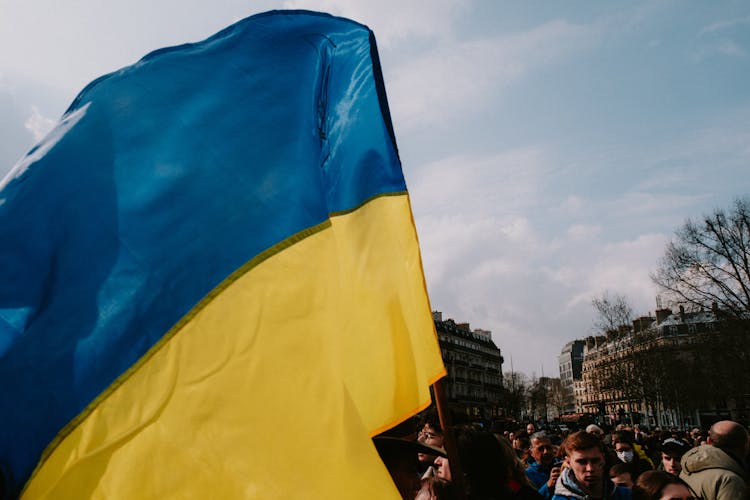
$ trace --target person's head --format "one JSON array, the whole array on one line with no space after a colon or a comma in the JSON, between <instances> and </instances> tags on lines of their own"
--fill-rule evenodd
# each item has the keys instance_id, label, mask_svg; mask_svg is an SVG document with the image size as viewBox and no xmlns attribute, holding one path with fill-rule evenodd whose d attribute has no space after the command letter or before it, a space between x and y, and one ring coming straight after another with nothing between
<instances>
[{"instance_id":1,"label":"person's head","mask_svg":"<svg viewBox=\"0 0 750 500\"><path fill-rule=\"evenodd\" d=\"M635 474L630 464L622 463L617 463L610 468L609 473L610 478L615 485L622 486L629 489L633 487Z\"/></svg>"},{"instance_id":2,"label":"person's head","mask_svg":"<svg viewBox=\"0 0 750 500\"><path fill-rule=\"evenodd\" d=\"M586 432L593 434L600 438L604 437L604 432L600 427L595 424L591 424L586 427Z\"/></svg>"},{"instance_id":3,"label":"person's head","mask_svg":"<svg viewBox=\"0 0 750 500\"><path fill-rule=\"evenodd\" d=\"M663 471L647 471L640 475L632 491L632 500L693 500L697 498L693 494L687 484L678 477Z\"/></svg>"},{"instance_id":4,"label":"person's head","mask_svg":"<svg viewBox=\"0 0 750 500\"><path fill-rule=\"evenodd\" d=\"M393 437L377 436L373 440L378 453L391 476L394 483L404 498L412 498L420 487L418 468L417 453L421 451L427 452L424 445L415 441Z\"/></svg>"},{"instance_id":5,"label":"person's head","mask_svg":"<svg viewBox=\"0 0 750 500\"><path fill-rule=\"evenodd\" d=\"M586 493L593 494L599 493L601 489L605 463L603 442L593 435L584 431L579 431L568 436L563 445L566 453L566 460L575 477L575 481Z\"/></svg>"},{"instance_id":6,"label":"person's head","mask_svg":"<svg viewBox=\"0 0 750 500\"><path fill-rule=\"evenodd\" d=\"M431 409L424 412L419 419L417 438L419 442L438 448L443 448L444 436L436 410ZM432 454L419 453L418 458L421 463L428 465L434 463L436 455Z\"/></svg>"},{"instance_id":7,"label":"person's head","mask_svg":"<svg viewBox=\"0 0 750 500\"><path fill-rule=\"evenodd\" d=\"M514 479L517 481L522 483L527 480L526 472L525 471L526 467L508 441L504 439L498 439L503 456L503 460L507 465L508 472L507 474L509 479Z\"/></svg>"},{"instance_id":8,"label":"person's head","mask_svg":"<svg viewBox=\"0 0 750 500\"><path fill-rule=\"evenodd\" d=\"M533 423L529 423L526 427L526 432L528 436L530 436L536 432L536 428L534 424Z\"/></svg>"},{"instance_id":9,"label":"person's head","mask_svg":"<svg viewBox=\"0 0 750 500\"><path fill-rule=\"evenodd\" d=\"M530 441L528 437L524 435L517 435L512 443L512 447L519 452L524 453L529 449L530 445Z\"/></svg>"},{"instance_id":10,"label":"person's head","mask_svg":"<svg viewBox=\"0 0 750 500\"><path fill-rule=\"evenodd\" d=\"M682 471L680 461L682 457L690 448L688 444L681 440L672 438L668 438L661 444L661 460L664 471L677 476Z\"/></svg>"},{"instance_id":11,"label":"person's head","mask_svg":"<svg viewBox=\"0 0 750 500\"><path fill-rule=\"evenodd\" d=\"M717 422L710 427L708 438L708 443L714 446L741 458L744 458L747 453L748 447L748 431L740 424L733 421L726 420Z\"/></svg>"},{"instance_id":12,"label":"person's head","mask_svg":"<svg viewBox=\"0 0 750 500\"><path fill-rule=\"evenodd\" d=\"M634 437L632 431L622 430L615 432L612 437L612 444L615 449L618 459L622 462L628 463L633 462L635 458L634 443Z\"/></svg>"},{"instance_id":13,"label":"person's head","mask_svg":"<svg viewBox=\"0 0 750 500\"><path fill-rule=\"evenodd\" d=\"M508 462L509 458L504 451L500 442L492 433L470 426L460 426L455 428L455 434L457 451L465 481L465 485L470 496L479 497L495 495L507 485L508 480L511 476L512 464ZM440 477L440 469L437 476Z\"/></svg>"},{"instance_id":14,"label":"person's head","mask_svg":"<svg viewBox=\"0 0 750 500\"><path fill-rule=\"evenodd\" d=\"M553 464L555 457L555 447L552 443L550 437L542 430L531 435L530 442L530 447L529 451L534 460L546 466L550 466Z\"/></svg>"}]
</instances>

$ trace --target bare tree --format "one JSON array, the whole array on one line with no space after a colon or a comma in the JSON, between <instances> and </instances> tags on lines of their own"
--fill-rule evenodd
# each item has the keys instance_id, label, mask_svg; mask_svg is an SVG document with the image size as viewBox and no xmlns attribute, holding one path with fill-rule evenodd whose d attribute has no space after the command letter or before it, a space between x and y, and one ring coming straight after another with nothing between
<instances>
[{"instance_id":1,"label":"bare tree","mask_svg":"<svg viewBox=\"0 0 750 500\"><path fill-rule=\"evenodd\" d=\"M554 409L558 418L564 414L569 399L569 395L562 383L561 378L551 378L548 380L549 388L549 403Z\"/></svg>"},{"instance_id":2,"label":"bare tree","mask_svg":"<svg viewBox=\"0 0 750 500\"><path fill-rule=\"evenodd\" d=\"M607 290L599 297L592 298L592 305L595 309L597 314L594 321L594 328L600 332L605 332L616 331L625 326L630 326L633 316L633 311L625 296L616 294L611 296Z\"/></svg>"},{"instance_id":3,"label":"bare tree","mask_svg":"<svg viewBox=\"0 0 750 500\"><path fill-rule=\"evenodd\" d=\"M503 376L506 404L508 413L515 418L520 419L522 411L526 406L526 401L529 385L528 378L522 373L514 371L506 371Z\"/></svg>"},{"instance_id":4,"label":"bare tree","mask_svg":"<svg viewBox=\"0 0 750 500\"><path fill-rule=\"evenodd\" d=\"M690 305L699 308L709 308L716 304L719 309L738 318L746 318L750 310L750 198L746 197L735 201L729 212L719 209L699 220L688 220L676 231L674 239L669 243L656 271L650 278L677 304Z\"/></svg>"}]
</instances>

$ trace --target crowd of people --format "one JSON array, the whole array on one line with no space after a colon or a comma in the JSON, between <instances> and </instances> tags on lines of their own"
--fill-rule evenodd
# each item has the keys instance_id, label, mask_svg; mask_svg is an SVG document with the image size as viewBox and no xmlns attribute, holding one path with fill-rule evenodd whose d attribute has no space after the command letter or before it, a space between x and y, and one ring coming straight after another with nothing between
<instances>
[{"instance_id":1,"label":"crowd of people","mask_svg":"<svg viewBox=\"0 0 750 500\"><path fill-rule=\"evenodd\" d=\"M750 500L750 476L748 468L750 445L747 428L734 421L719 421L706 430L695 428L689 431L649 429L622 424L612 428L602 428L593 424L576 431L537 427L534 423L499 432L477 424L452 425L447 436L434 410L428 410L419 416L416 432L398 437L376 437L375 444L403 498L411 500L474 500L516 499L641 500ZM445 449L450 443L455 450L452 463Z\"/></svg>"}]
</instances>

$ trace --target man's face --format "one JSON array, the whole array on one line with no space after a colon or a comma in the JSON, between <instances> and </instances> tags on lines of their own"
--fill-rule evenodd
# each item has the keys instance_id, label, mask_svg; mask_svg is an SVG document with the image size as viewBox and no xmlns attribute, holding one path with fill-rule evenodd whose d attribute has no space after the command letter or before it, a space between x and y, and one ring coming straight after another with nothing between
<instances>
[{"instance_id":1,"label":"man's face","mask_svg":"<svg viewBox=\"0 0 750 500\"><path fill-rule=\"evenodd\" d=\"M418 434L418 440L423 443L429 445L440 448L443 448L443 434L438 431L428 424L425 424ZM419 461L428 464L432 464L437 456L418 453L418 457Z\"/></svg>"},{"instance_id":2,"label":"man's face","mask_svg":"<svg viewBox=\"0 0 750 500\"><path fill-rule=\"evenodd\" d=\"M531 423L527 425L526 430L528 435L530 435L537 431L536 430L534 424L531 424Z\"/></svg>"},{"instance_id":3,"label":"man's face","mask_svg":"<svg viewBox=\"0 0 750 500\"><path fill-rule=\"evenodd\" d=\"M597 448L590 448L590 449L579 451L571 451L568 457L568 463L574 474L577 483L588 493L601 486L604 467L604 454Z\"/></svg>"},{"instance_id":4,"label":"man's face","mask_svg":"<svg viewBox=\"0 0 750 500\"><path fill-rule=\"evenodd\" d=\"M673 452L670 453L662 452L661 457L664 470L669 473L675 475L679 475L681 471L680 457L675 453Z\"/></svg>"},{"instance_id":5,"label":"man's face","mask_svg":"<svg viewBox=\"0 0 750 500\"><path fill-rule=\"evenodd\" d=\"M549 466L554 462L555 453L555 449L550 440L548 439L533 439L531 442L530 452L534 460L544 465Z\"/></svg>"}]
</instances>

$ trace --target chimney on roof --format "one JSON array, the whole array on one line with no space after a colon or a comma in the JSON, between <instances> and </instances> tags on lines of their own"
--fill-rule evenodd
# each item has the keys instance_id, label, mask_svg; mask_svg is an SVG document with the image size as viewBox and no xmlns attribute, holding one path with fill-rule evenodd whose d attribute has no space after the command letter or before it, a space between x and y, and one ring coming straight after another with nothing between
<instances>
[{"instance_id":1,"label":"chimney on roof","mask_svg":"<svg viewBox=\"0 0 750 500\"><path fill-rule=\"evenodd\" d=\"M458 323L457 326L458 329L463 331L470 332L471 332L470 325L470 323Z\"/></svg>"},{"instance_id":2,"label":"chimney on roof","mask_svg":"<svg viewBox=\"0 0 750 500\"><path fill-rule=\"evenodd\" d=\"M679 314L680 320L683 324L685 321L685 309L683 305L680 305L679 308Z\"/></svg>"},{"instance_id":3,"label":"chimney on roof","mask_svg":"<svg viewBox=\"0 0 750 500\"><path fill-rule=\"evenodd\" d=\"M657 324L660 324L672 314L672 311L669 309L660 309L662 308L655 310L656 316L656 320Z\"/></svg>"},{"instance_id":4,"label":"chimney on roof","mask_svg":"<svg viewBox=\"0 0 750 500\"><path fill-rule=\"evenodd\" d=\"M436 321L442 321L442 312L438 311L433 311L432 314L433 320Z\"/></svg>"}]
</instances>

